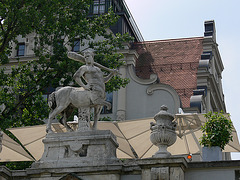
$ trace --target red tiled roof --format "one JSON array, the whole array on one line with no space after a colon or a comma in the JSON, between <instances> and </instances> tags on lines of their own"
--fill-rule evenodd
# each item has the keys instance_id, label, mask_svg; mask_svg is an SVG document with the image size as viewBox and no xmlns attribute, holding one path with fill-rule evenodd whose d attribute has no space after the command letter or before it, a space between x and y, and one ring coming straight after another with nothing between
<instances>
[{"instance_id":1,"label":"red tiled roof","mask_svg":"<svg viewBox=\"0 0 240 180\"><path fill-rule=\"evenodd\" d=\"M200 58L203 51L202 43L204 38L199 37L195 38L175 39L169 40L149 41L140 43L136 43L132 46L139 53L139 57L136 63L136 72L137 76L146 79L153 73L157 74L161 83L167 84L173 87L177 92L180 97L182 104L182 108L190 107L190 98L193 94L193 90L197 88L197 70Z\"/></svg>"}]
</instances>

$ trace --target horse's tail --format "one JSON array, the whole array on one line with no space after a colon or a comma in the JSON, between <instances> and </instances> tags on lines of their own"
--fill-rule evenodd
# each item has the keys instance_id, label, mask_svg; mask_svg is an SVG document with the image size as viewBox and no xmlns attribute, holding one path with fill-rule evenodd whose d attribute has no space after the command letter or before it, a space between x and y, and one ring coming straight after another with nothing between
<instances>
[{"instance_id":1,"label":"horse's tail","mask_svg":"<svg viewBox=\"0 0 240 180\"><path fill-rule=\"evenodd\" d=\"M52 110L56 108L56 103L55 92L54 92L50 94L48 100L48 105Z\"/></svg>"}]
</instances>

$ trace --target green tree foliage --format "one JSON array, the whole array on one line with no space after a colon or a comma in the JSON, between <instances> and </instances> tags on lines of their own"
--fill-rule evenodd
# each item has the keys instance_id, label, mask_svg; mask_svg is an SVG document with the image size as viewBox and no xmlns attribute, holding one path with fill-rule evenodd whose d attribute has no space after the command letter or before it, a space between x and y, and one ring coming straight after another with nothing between
<instances>
[{"instance_id":1,"label":"green tree foliage","mask_svg":"<svg viewBox=\"0 0 240 180\"><path fill-rule=\"evenodd\" d=\"M203 135L200 141L200 144L204 145L206 147L219 146L223 151L225 146L225 145L232 141L232 137L233 125L230 119L226 118L222 113L214 112L215 113L210 112L204 115L207 119L207 121L201 128Z\"/></svg>"},{"instance_id":2,"label":"green tree foliage","mask_svg":"<svg viewBox=\"0 0 240 180\"><path fill-rule=\"evenodd\" d=\"M98 16L89 17L89 8L92 1L88 0L4 0L0 2L0 64L8 63L8 56L14 48L13 45L18 35L25 37L30 33L35 34L34 43L34 52L37 57L37 59L24 63L19 62L17 66L12 68L10 73L6 75L4 67L0 71L0 105L4 104L5 107L0 114L0 127L4 129L12 127L41 124L43 119L48 117L48 109L46 101L42 96L48 87L56 87L68 85L72 83L72 77L81 64L67 58L67 46L72 47L76 36L80 41L81 45L87 48L91 48L95 50L95 61L111 68L118 68L121 64L120 60L123 56L117 53L117 49L122 48L123 43L133 40L128 34L122 35L118 34L114 36L106 29L116 23L118 18L110 8L108 13ZM109 81L106 86L108 91L116 90L128 83L128 79L122 79L118 76ZM96 42L93 40L97 37L103 37L101 41Z\"/></svg>"},{"instance_id":3,"label":"green tree foliage","mask_svg":"<svg viewBox=\"0 0 240 180\"><path fill-rule=\"evenodd\" d=\"M13 170L20 170L28 168L30 168L32 163L34 162L28 161L19 161L17 162L10 162L12 163L6 162L8 163L4 162L2 162L1 161L0 166L6 166L8 169Z\"/></svg>"}]
</instances>

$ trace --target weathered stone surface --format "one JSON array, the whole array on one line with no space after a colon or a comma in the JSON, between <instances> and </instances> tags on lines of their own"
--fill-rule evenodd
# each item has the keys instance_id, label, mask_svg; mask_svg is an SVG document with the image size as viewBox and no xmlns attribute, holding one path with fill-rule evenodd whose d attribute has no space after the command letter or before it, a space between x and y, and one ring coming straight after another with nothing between
<instances>
[{"instance_id":1,"label":"weathered stone surface","mask_svg":"<svg viewBox=\"0 0 240 180\"><path fill-rule=\"evenodd\" d=\"M170 170L170 180L184 180L185 178L184 177L184 173L183 169L182 169L178 167L171 167Z\"/></svg>"},{"instance_id":2,"label":"weathered stone surface","mask_svg":"<svg viewBox=\"0 0 240 180\"><path fill-rule=\"evenodd\" d=\"M85 131L90 130L90 108L88 107L81 107L83 108L78 108L78 130L76 131Z\"/></svg>"},{"instance_id":3,"label":"weathered stone surface","mask_svg":"<svg viewBox=\"0 0 240 180\"><path fill-rule=\"evenodd\" d=\"M43 141L45 150L43 155L41 159L37 162L33 164L32 168L47 168L70 167L93 166L112 164L118 162L118 160L116 157L116 149L118 145L116 138L111 131L107 130L97 130L93 131L91 130L89 131L78 132L56 133L48 133L46 137Z\"/></svg>"},{"instance_id":4,"label":"weathered stone surface","mask_svg":"<svg viewBox=\"0 0 240 180\"><path fill-rule=\"evenodd\" d=\"M11 171L12 170L10 170L4 166L0 166L0 180L5 180L10 179L12 174Z\"/></svg>"},{"instance_id":5,"label":"weathered stone surface","mask_svg":"<svg viewBox=\"0 0 240 180\"><path fill-rule=\"evenodd\" d=\"M169 167L154 167L152 168L151 169L151 180L169 180Z\"/></svg>"},{"instance_id":6,"label":"weathered stone surface","mask_svg":"<svg viewBox=\"0 0 240 180\"><path fill-rule=\"evenodd\" d=\"M157 113L154 117L154 121L155 119L156 123L151 123L150 126L151 132L150 139L153 144L157 146L158 146L159 150L157 151L153 157L160 158L166 158L170 157L171 154L167 151L167 148L175 143L177 138L175 130L176 128L176 124L177 123L173 122L174 118L174 116L166 111L169 109L164 105L160 107L162 108L161 109L159 113Z\"/></svg>"},{"instance_id":7,"label":"weathered stone surface","mask_svg":"<svg viewBox=\"0 0 240 180\"><path fill-rule=\"evenodd\" d=\"M184 180L184 172L182 168L180 167L173 167L170 165L171 166L163 167L152 167L151 170L151 180Z\"/></svg>"},{"instance_id":8,"label":"weathered stone surface","mask_svg":"<svg viewBox=\"0 0 240 180\"><path fill-rule=\"evenodd\" d=\"M203 147L202 150L202 155L203 161L221 161L222 159L222 153L221 148L217 146L212 146L214 147Z\"/></svg>"},{"instance_id":9,"label":"weathered stone surface","mask_svg":"<svg viewBox=\"0 0 240 180\"><path fill-rule=\"evenodd\" d=\"M63 115L60 121L65 127L68 131L72 131L71 127L66 122L75 107L79 110L78 116L79 120L79 126L78 131L84 130L89 130L90 128L89 119L90 121L90 108L94 108L94 118L93 129L96 130L100 112L101 112L101 107L105 105L109 110L111 107L111 103L105 101L106 95L105 88L105 84L115 75L119 72L115 69L111 69L94 62L94 52L89 50L84 53L84 56L74 52L68 52L68 58L78 61L87 63L80 67L74 74L73 78L76 82L81 88L67 86L59 89L49 95L48 104L51 109L48 120L46 131L52 134L51 124L53 119L59 114ZM111 73L105 76L101 69L103 69ZM84 81L81 81L83 77Z\"/></svg>"},{"instance_id":10,"label":"weathered stone surface","mask_svg":"<svg viewBox=\"0 0 240 180\"><path fill-rule=\"evenodd\" d=\"M19 173L19 171L9 171L9 177L13 179L24 180L58 180L62 178L69 177L79 178L85 180L151 180L152 177L156 179L156 177L162 179L167 178L171 180L184 180L184 173L187 169L187 163L184 158L174 157L169 158L160 158L138 159L130 159L122 161L118 161L112 164L98 165L81 166L77 166L76 161L71 166L67 166L71 164L65 164L64 167L56 167L57 164L52 163L51 166L44 166L38 162L34 164L36 165L28 169ZM3 172L0 171L0 177Z\"/></svg>"},{"instance_id":11,"label":"weathered stone surface","mask_svg":"<svg viewBox=\"0 0 240 180\"><path fill-rule=\"evenodd\" d=\"M151 178L151 169L142 169L142 180L150 180Z\"/></svg>"}]
</instances>

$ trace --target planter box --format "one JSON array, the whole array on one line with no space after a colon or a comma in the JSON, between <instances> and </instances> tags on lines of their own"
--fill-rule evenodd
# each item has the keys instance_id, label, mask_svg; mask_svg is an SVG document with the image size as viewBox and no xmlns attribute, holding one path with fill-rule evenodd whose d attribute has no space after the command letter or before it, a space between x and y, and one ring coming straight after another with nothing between
<instances>
[{"instance_id":1,"label":"planter box","mask_svg":"<svg viewBox=\"0 0 240 180\"><path fill-rule=\"evenodd\" d=\"M202 157L203 161L221 161L222 159L222 153L221 148L217 146L212 146L214 147L203 147L202 150Z\"/></svg>"}]
</instances>

